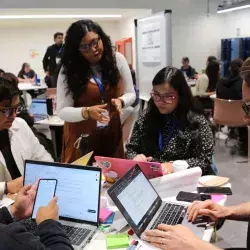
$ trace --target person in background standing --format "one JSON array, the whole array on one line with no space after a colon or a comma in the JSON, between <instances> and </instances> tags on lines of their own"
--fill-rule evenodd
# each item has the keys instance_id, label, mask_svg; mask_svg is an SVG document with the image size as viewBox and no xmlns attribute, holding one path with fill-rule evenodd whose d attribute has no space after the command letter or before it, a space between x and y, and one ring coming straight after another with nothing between
<instances>
[{"instance_id":1,"label":"person in background standing","mask_svg":"<svg viewBox=\"0 0 250 250\"><path fill-rule=\"evenodd\" d=\"M182 61L182 65L183 65L181 68L181 70L183 73L185 77L194 79L196 74L198 74L195 69L190 66L190 61L188 57L183 57Z\"/></svg>"},{"instance_id":2,"label":"person in background standing","mask_svg":"<svg viewBox=\"0 0 250 250\"><path fill-rule=\"evenodd\" d=\"M90 20L81 20L72 24L68 30L67 33L62 61L62 67L58 77L57 92L57 113L60 118L65 121L63 137L64 137L63 147L62 162L72 162L80 157L80 151L74 146L82 134L95 135L107 131L101 127L111 128L105 135L108 141L101 140L101 137L96 138L94 145L100 149L99 155L120 158L124 158L124 152L122 140L122 134L120 118L120 111L124 108L131 106L134 102L136 97L131 74L127 61L123 55L113 50L112 44L110 38L102 29L98 24ZM112 155L106 155L115 149Z\"/></svg>"},{"instance_id":3,"label":"person in background standing","mask_svg":"<svg viewBox=\"0 0 250 250\"><path fill-rule=\"evenodd\" d=\"M62 56L63 50L63 42L64 36L63 38L63 33L59 32L58 32L54 34L54 38L55 44L52 45L48 47L43 59L43 67L46 74L46 82L50 88L55 88L57 85L58 70Z\"/></svg>"},{"instance_id":4,"label":"person in background standing","mask_svg":"<svg viewBox=\"0 0 250 250\"><path fill-rule=\"evenodd\" d=\"M18 79L20 83L27 82L34 83L35 75L35 71L31 69L30 64L28 63L23 63L22 67L19 73L18 74Z\"/></svg>"}]
</instances>

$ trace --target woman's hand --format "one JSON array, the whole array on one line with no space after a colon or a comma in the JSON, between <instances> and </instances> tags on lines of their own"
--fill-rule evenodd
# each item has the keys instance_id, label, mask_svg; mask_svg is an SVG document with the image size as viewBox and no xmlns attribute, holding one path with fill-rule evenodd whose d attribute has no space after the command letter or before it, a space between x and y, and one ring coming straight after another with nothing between
<instances>
[{"instance_id":1,"label":"woman's hand","mask_svg":"<svg viewBox=\"0 0 250 250\"><path fill-rule=\"evenodd\" d=\"M162 163L161 165L163 170L163 174L166 175L170 174L174 172L173 169L173 163L168 162L166 163Z\"/></svg>"},{"instance_id":2,"label":"woman's hand","mask_svg":"<svg viewBox=\"0 0 250 250\"><path fill-rule=\"evenodd\" d=\"M110 119L110 117L102 114L107 112L107 109L105 109L107 106L107 104L102 104L104 105L97 105L89 107L88 114L89 114L89 118L100 122L100 123L104 123L105 124L109 123ZM84 113L84 110L83 111Z\"/></svg>"},{"instance_id":3,"label":"woman's hand","mask_svg":"<svg viewBox=\"0 0 250 250\"><path fill-rule=\"evenodd\" d=\"M133 160L135 161L142 162L151 162L152 161L152 157L147 157L143 154L141 154L137 155Z\"/></svg>"},{"instance_id":4,"label":"woman's hand","mask_svg":"<svg viewBox=\"0 0 250 250\"><path fill-rule=\"evenodd\" d=\"M116 108L118 112L121 112L122 108L122 100L120 99L113 99L111 100L112 106L113 104Z\"/></svg>"}]
</instances>

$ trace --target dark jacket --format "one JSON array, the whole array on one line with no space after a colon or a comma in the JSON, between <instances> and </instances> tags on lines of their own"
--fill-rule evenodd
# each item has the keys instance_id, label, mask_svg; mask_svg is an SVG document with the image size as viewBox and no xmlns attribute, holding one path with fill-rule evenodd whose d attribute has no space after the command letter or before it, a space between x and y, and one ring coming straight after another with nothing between
<instances>
[{"instance_id":1,"label":"dark jacket","mask_svg":"<svg viewBox=\"0 0 250 250\"><path fill-rule=\"evenodd\" d=\"M25 76L30 79L33 79L35 76L35 71L34 70L30 70L30 72L26 74L26 73L21 70L18 74L18 78L25 79Z\"/></svg>"},{"instance_id":2,"label":"dark jacket","mask_svg":"<svg viewBox=\"0 0 250 250\"><path fill-rule=\"evenodd\" d=\"M195 69L190 66L189 67L188 69L184 69L182 65L181 70L184 74L185 71L188 78L194 78L195 75L198 74Z\"/></svg>"},{"instance_id":3,"label":"dark jacket","mask_svg":"<svg viewBox=\"0 0 250 250\"><path fill-rule=\"evenodd\" d=\"M74 250L69 240L62 229L61 224L53 220L47 220L40 224L37 229L34 235L26 231L24 227L19 223L13 221L6 207L5 208L0 209L0 237L1 241L0 246L0 250L62 250Z\"/></svg>"},{"instance_id":4,"label":"dark jacket","mask_svg":"<svg viewBox=\"0 0 250 250\"><path fill-rule=\"evenodd\" d=\"M48 71L49 71L50 75L54 75L56 72L57 67L56 60L57 57L60 58L62 57L63 49L63 45L61 46L59 46L55 44L53 45L48 47L43 59L43 67L45 72Z\"/></svg>"},{"instance_id":5,"label":"dark jacket","mask_svg":"<svg viewBox=\"0 0 250 250\"><path fill-rule=\"evenodd\" d=\"M221 78L218 83L217 86L216 92L217 94L217 98L223 99L238 100L242 100L242 85L243 81L242 79L239 75L237 76L231 76L227 78Z\"/></svg>"}]
</instances>

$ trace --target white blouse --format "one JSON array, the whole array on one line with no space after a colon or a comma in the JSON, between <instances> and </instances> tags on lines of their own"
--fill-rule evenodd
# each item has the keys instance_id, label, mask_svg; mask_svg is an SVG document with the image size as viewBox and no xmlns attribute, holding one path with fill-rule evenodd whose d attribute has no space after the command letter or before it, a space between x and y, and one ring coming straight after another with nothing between
<instances>
[{"instance_id":1,"label":"white blouse","mask_svg":"<svg viewBox=\"0 0 250 250\"><path fill-rule=\"evenodd\" d=\"M82 107L76 108L74 106L74 101L71 93L67 95L67 85L65 81L66 76L62 72L62 68L58 76L57 87L57 115L63 120L67 122L79 122L83 120L82 113ZM134 102L136 98L136 94L135 94L131 72L128 65L126 58L120 53L116 52L116 56L117 66L123 80L124 88L124 94L119 98L123 100L124 104L124 108L131 106ZM90 82L95 82L92 78Z\"/></svg>"}]
</instances>

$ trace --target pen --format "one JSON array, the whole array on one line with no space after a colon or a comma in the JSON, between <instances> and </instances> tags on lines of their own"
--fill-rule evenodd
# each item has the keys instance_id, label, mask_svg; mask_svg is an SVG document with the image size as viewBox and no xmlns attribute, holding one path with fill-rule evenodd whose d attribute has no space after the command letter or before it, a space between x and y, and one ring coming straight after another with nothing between
<instances>
[{"instance_id":1,"label":"pen","mask_svg":"<svg viewBox=\"0 0 250 250\"><path fill-rule=\"evenodd\" d=\"M136 246L138 245L138 241L133 241L129 247L128 246L127 250L135 250Z\"/></svg>"}]
</instances>

